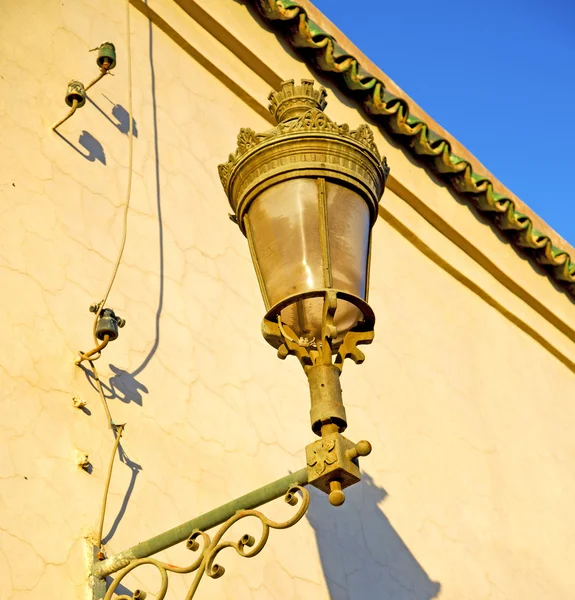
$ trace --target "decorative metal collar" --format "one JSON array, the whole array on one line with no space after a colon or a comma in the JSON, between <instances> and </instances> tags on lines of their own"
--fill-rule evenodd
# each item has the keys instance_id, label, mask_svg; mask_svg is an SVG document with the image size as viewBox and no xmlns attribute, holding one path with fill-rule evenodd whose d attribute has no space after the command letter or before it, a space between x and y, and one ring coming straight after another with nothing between
<instances>
[{"instance_id":1,"label":"decorative metal collar","mask_svg":"<svg viewBox=\"0 0 575 600\"><path fill-rule=\"evenodd\" d=\"M294 85L294 79L282 82L280 91L271 92L269 98L270 102L269 109L279 125L265 133L257 133L250 128L242 128L238 134L236 151L230 155L227 162L218 166L220 178L227 192L231 172L243 156L265 142L286 136L319 133L336 135L359 143L381 164L386 178L390 170L385 157L382 159L376 146L370 126L363 124L351 131L347 124L339 125L330 119L323 111L327 104L325 87L314 89L314 81L303 79L300 85Z\"/></svg>"}]
</instances>

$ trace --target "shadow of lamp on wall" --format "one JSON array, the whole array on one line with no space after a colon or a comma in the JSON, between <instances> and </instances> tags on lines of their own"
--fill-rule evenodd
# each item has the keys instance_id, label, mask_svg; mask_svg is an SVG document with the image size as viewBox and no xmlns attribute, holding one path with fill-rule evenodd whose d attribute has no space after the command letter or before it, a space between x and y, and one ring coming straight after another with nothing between
<instances>
[{"instance_id":1,"label":"shadow of lamp on wall","mask_svg":"<svg viewBox=\"0 0 575 600\"><path fill-rule=\"evenodd\" d=\"M244 557L256 556L263 548L272 529L286 529L301 520L309 508L310 494L304 487L309 484L326 493L333 507L345 502L344 489L361 481L358 459L372 452L368 441L353 442L342 435L348 425L339 378L346 357L360 364L365 358L358 346L373 341L375 316L368 303L371 233L389 170L376 148L370 127L363 125L352 131L348 125L338 125L324 114L326 89L314 89L314 81L302 80L300 86L291 81L282 82L280 90L270 93L270 110L278 125L260 135L247 127L239 131L236 150L218 172L234 213L230 217L246 237L266 310L261 333L282 360L291 354L299 360L308 379L311 400L310 421L312 431L320 438L306 446L306 467L117 554L93 563L94 598L110 600L133 570L143 565L153 565L161 575L161 588L156 597L161 600L168 590L168 573L195 573L187 598L193 598L204 574L215 579L224 574L224 568L214 562L221 550L231 548ZM409 572L402 584L422 591L411 599L430 600L438 589L427 577L379 509L373 511L373 523L358 524L359 530L374 525L395 555L386 564L403 560ZM150 557L154 554L185 540L196 560L188 567L177 567ZM272 522L255 508L282 496L290 505L299 507L293 517L282 523ZM329 556L322 524L327 504L319 505L308 516L316 532L326 574L332 569L333 551ZM236 542L223 541L228 529L247 516L261 521L261 538L246 534ZM363 484L376 508L384 493L369 477ZM353 508L331 518L331 524L353 522ZM381 566L378 545L358 549L362 552L376 551L371 564ZM118 572L107 588L106 576ZM205 532L221 525L213 537ZM131 597L141 597L139 589ZM370 596L384 599L379 593Z\"/></svg>"},{"instance_id":2,"label":"shadow of lamp on wall","mask_svg":"<svg viewBox=\"0 0 575 600\"><path fill-rule=\"evenodd\" d=\"M362 472L362 481L350 491L350 507L333 515L332 509L312 500L306 516L315 533L321 563L331 600L431 600L437 597L441 589L440 584L431 580L394 528L379 505L387 497L387 492L376 484L369 474Z\"/></svg>"}]
</instances>

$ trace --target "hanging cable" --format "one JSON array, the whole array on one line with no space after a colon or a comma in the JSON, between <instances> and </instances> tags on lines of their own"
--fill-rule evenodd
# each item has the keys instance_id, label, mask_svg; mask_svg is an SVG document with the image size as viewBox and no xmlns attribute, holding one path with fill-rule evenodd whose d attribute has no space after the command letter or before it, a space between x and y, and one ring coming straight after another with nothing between
<instances>
[{"instance_id":1,"label":"hanging cable","mask_svg":"<svg viewBox=\"0 0 575 600\"><path fill-rule=\"evenodd\" d=\"M79 356L75 363L78 366L82 361L86 360L90 360L93 355L97 354L99 359L101 351L106 347L110 340L110 336L106 334L102 342L97 346L93 349L85 353L79 352Z\"/></svg>"},{"instance_id":2,"label":"hanging cable","mask_svg":"<svg viewBox=\"0 0 575 600\"><path fill-rule=\"evenodd\" d=\"M99 521L99 526L96 545L98 549L98 553L99 557L104 558L102 548L102 541L104 522L108 495L115 458L125 424L114 426L116 439L114 444L108 469L107 477L105 485Z\"/></svg>"},{"instance_id":3,"label":"hanging cable","mask_svg":"<svg viewBox=\"0 0 575 600\"><path fill-rule=\"evenodd\" d=\"M133 164L133 143L132 90L132 64L131 49L130 16L129 12L130 6L129 0L126 0L126 18L127 28L126 35L127 55L128 77L128 117L129 121L128 138L129 147L128 162L128 176L125 207L124 206L122 237L118 255L107 289L97 311L94 323L94 340L97 346L99 341L96 336L96 326L98 318L105 305L114 283L122 258L126 243L128 224L128 215L130 204L131 196Z\"/></svg>"},{"instance_id":4,"label":"hanging cable","mask_svg":"<svg viewBox=\"0 0 575 600\"><path fill-rule=\"evenodd\" d=\"M109 70L102 68L101 71L100 75L99 75L94 79L85 87L85 91L87 91L92 87L99 81L107 74L113 75L113 74L109 72Z\"/></svg>"},{"instance_id":5,"label":"hanging cable","mask_svg":"<svg viewBox=\"0 0 575 600\"><path fill-rule=\"evenodd\" d=\"M79 103L78 99L74 99L72 102L72 105L70 110L65 117L64 117L59 121L52 126L52 130L56 131L56 129L71 117L73 116L73 115L76 111L78 107Z\"/></svg>"},{"instance_id":6,"label":"hanging cable","mask_svg":"<svg viewBox=\"0 0 575 600\"><path fill-rule=\"evenodd\" d=\"M128 82L128 117L129 121L128 136L128 143L129 147L128 156L128 177L125 203L123 216L122 235L118 255L113 268L111 277L102 300L98 303L93 326L93 335L95 346L93 350L85 353L81 353L77 363L78 364L89 357L93 361L99 359L101 355L101 351L105 345L101 347L100 341L97 336L97 326L101 313L104 308L115 281L121 262L126 244L128 225L128 217L131 198L131 194L133 170L133 129L132 106L132 72L130 28L129 11L129 1L127 7L127 40L126 38L127 52ZM89 87L99 80L106 73L104 73L92 82Z\"/></svg>"},{"instance_id":7,"label":"hanging cable","mask_svg":"<svg viewBox=\"0 0 575 600\"><path fill-rule=\"evenodd\" d=\"M106 415L108 423L108 428L113 429L115 425L112 418L106 399L104 395L102 386L97 369L92 359L88 359L93 372L93 376L96 383L96 386L102 402Z\"/></svg>"},{"instance_id":8,"label":"hanging cable","mask_svg":"<svg viewBox=\"0 0 575 600\"><path fill-rule=\"evenodd\" d=\"M103 530L109 490L114 463L125 424L115 425L107 403L97 369L94 363L101 355L101 351L107 344L110 336L106 335L100 344L96 331L99 318L114 284L121 262L127 238L128 216L131 196L133 157L133 131L132 108L132 67L131 44L130 9L130 0L126 0L126 33L128 76L129 158L128 163L128 180L125 207L124 208L122 237L119 251L106 292L96 311L93 330L94 340L96 346L93 350L86 353L81 353L80 360L86 359L90 364L99 394L108 420L108 424L115 434L115 440L108 469L100 514L97 538L98 558L103 560L104 556L102 545Z\"/></svg>"}]
</instances>

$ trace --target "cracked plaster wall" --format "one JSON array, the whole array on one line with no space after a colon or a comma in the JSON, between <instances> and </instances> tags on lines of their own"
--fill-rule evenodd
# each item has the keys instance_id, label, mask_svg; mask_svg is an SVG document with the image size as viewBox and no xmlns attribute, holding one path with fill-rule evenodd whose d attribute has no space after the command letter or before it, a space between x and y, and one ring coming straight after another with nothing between
<instances>
[{"instance_id":1,"label":"cracked plaster wall","mask_svg":"<svg viewBox=\"0 0 575 600\"><path fill-rule=\"evenodd\" d=\"M369 438L375 450L364 462L365 482L349 491L345 507L333 510L324 497L314 493L309 518L287 532L273 532L265 551L251 562L227 555L224 579L204 582L197 597L253 600L303 598L410 600L569 599L575 592L572 570L575 537L572 372L535 341L425 255L381 218L374 232L371 303L378 317L377 336L362 367L346 366L343 382L352 439ZM116 423L127 423L122 445L128 459L115 465L105 529L109 555L303 466L303 449L309 440L307 383L295 359L280 363L258 333L263 309L245 240L231 223L216 168L233 148L239 126L266 129L269 124L139 13L132 10L135 138L133 195L126 252L109 304L128 320L118 340L110 345L97 365L113 396L109 403ZM2 410L0 466L0 599L84 598L86 589L85 537L94 533L113 439L97 395L82 370L72 364L77 351L90 346L92 322L88 307L106 287L119 243L127 174L125 35L122 1L1 2L0 6L0 398ZM67 81L75 76L87 83L97 72L89 49L106 39L118 44L118 68L93 89L90 102L61 128L62 140L49 127L66 110L62 99ZM154 590L158 582L153 573L143 570L129 585ZM77 450L88 452L94 470L90 475L74 466ZM173 576L169 598L185 597L185 578ZM179 547L164 554L172 562L186 562L186 552ZM72 407L74 394L88 401L89 415ZM297 78L303 66L282 53L282 66L291 61ZM423 234L436 235L430 225L413 223ZM218 1L213 11L240 10ZM251 17L244 11L246 32L254 33ZM269 34L262 32L253 45L269 43ZM281 507L265 509L274 516L286 514Z\"/></svg>"}]
</instances>

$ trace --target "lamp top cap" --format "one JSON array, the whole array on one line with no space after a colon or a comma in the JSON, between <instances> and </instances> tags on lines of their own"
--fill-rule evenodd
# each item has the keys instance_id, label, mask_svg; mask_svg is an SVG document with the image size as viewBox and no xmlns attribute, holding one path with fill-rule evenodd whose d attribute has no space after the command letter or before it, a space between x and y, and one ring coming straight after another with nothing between
<instances>
[{"instance_id":1,"label":"lamp top cap","mask_svg":"<svg viewBox=\"0 0 575 600\"><path fill-rule=\"evenodd\" d=\"M311 109L318 109L323 111L327 105L326 96L326 91L323 86L315 90L313 80L302 79L300 85L295 85L293 80L282 81L280 91L272 91L268 98L270 102L269 109L278 124L301 116Z\"/></svg>"}]
</instances>

